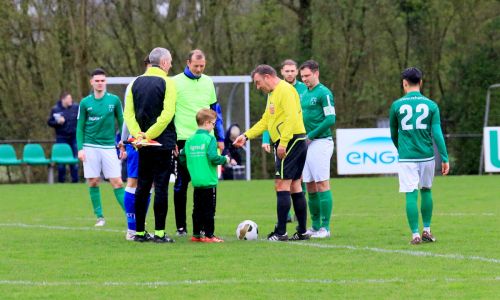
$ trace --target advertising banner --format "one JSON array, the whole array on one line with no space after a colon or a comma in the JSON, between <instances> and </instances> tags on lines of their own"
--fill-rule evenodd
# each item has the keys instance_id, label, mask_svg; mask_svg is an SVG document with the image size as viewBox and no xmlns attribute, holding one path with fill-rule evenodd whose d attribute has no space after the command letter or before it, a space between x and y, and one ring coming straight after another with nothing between
<instances>
[{"instance_id":1,"label":"advertising banner","mask_svg":"<svg viewBox=\"0 0 500 300\"><path fill-rule=\"evenodd\" d=\"M500 172L500 127L486 127L483 129L484 143L484 154L485 172Z\"/></svg>"},{"instance_id":2,"label":"advertising banner","mask_svg":"<svg viewBox=\"0 0 500 300\"><path fill-rule=\"evenodd\" d=\"M337 155L337 167L339 175L366 174L388 174L397 173L397 168L398 156L397 151L391 140L389 128L372 128L368 129L336 129Z\"/></svg>"}]
</instances>

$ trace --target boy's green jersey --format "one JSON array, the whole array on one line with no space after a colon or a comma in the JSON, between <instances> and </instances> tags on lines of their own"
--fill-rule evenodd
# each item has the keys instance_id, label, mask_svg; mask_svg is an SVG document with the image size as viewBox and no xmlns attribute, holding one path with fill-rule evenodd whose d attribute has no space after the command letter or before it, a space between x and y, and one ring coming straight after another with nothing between
<instances>
[{"instance_id":1,"label":"boy's green jersey","mask_svg":"<svg viewBox=\"0 0 500 300\"><path fill-rule=\"evenodd\" d=\"M123 124L123 116L122 105L119 97L113 94L106 92L102 98L96 99L93 93L82 99L80 103L78 116L77 131L77 144L78 150L82 150L83 146L101 148L115 148L116 128L121 129ZM115 124L115 118L119 122Z\"/></svg>"},{"instance_id":2,"label":"boy's green jersey","mask_svg":"<svg viewBox=\"0 0 500 300\"><path fill-rule=\"evenodd\" d=\"M222 165L226 163L226 157L218 155L217 150L217 143L215 137L211 135L207 130L202 129L198 129L193 136L188 139L184 147L181 151L179 156L181 164L187 165L193 187L204 188L214 187L218 184L217 165Z\"/></svg>"},{"instance_id":3,"label":"boy's green jersey","mask_svg":"<svg viewBox=\"0 0 500 300\"><path fill-rule=\"evenodd\" d=\"M335 113L333 93L326 87L319 82L312 90L308 89L300 95L301 105L303 112L303 118L308 138L311 140L319 138L332 137L331 127L335 122Z\"/></svg>"},{"instance_id":4,"label":"boy's green jersey","mask_svg":"<svg viewBox=\"0 0 500 300\"><path fill-rule=\"evenodd\" d=\"M434 160L433 136L434 138L443 162L447 162L448 158L445 144L440 125L440 117L438 105L433 101L427 98L417 91L413 91L408 93L403 97L393 102L390 111L390 121L391 137L398 151L400 162L418 162Z\"/></svg>"}]
</instances>

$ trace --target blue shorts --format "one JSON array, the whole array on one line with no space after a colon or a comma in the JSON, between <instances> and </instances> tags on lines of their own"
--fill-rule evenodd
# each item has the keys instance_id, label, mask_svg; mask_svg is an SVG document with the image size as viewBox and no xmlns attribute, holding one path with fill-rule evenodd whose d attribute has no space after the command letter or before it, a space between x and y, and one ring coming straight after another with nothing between
<instances>
[{"instance_id":1,"label":"blue shorts","mask_svg":"<svg viewBox=\"0 0 500 300\"><path fill-rule=\"evenodd\" d=\"M130 178L138 178L138 162L139 156L138 152L132 145L128 144L126 145L125 145L127 156L127 177Z\"/></svg>"}]
</instances>

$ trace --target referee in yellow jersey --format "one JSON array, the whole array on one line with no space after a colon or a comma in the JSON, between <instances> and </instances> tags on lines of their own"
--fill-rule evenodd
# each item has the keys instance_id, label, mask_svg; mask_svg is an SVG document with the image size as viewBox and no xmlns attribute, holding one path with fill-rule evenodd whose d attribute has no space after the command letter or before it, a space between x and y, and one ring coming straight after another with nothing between
<instances>
[{"instance_id":1,"label":"referee in yellow jersey","mask_svg":"<svg viewBox=\"0 0 500 300\"><path fill-rule=\"evenodd\" d=\"M275 188L277 196L277 210L278 222L274 230L266 238L271 241L306 240L310 237L306 234L307 206L300 180L305 162L307 151L306 138L301 109L299 95L293 86L277 77L276 71L270 65L259 65L252 71L251 76L256 88L268 94L266 109L260 120L245 133L236 138L234 145L241 148L248 139L252 139L261 135L267 129L275 147ZM297 231L289 238L286 229L288 212L291 206L291 199L298 221Z\"/></svg>"}]
</instances>

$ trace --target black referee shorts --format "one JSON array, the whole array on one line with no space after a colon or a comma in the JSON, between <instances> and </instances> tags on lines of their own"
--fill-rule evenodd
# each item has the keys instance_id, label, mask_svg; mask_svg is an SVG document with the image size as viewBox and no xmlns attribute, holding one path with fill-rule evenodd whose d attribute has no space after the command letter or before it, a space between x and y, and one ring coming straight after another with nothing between
<instances>
[{"instance_id":1,"label":"black referee shorts","mask_svg":"<svg viewBox=\"0 0 500 300\"><path fill-rule=\"evenodd\" d=\"M277 148L279 145L279 140L274 144L275 156L275 179L288 179L297 180L301 178L303 169L305 164L307 152L306 135L304 134L296 134L289 142L287 146L286 152L287 154L283 160L277 156Z\"/></svg>"}]
</instances>

